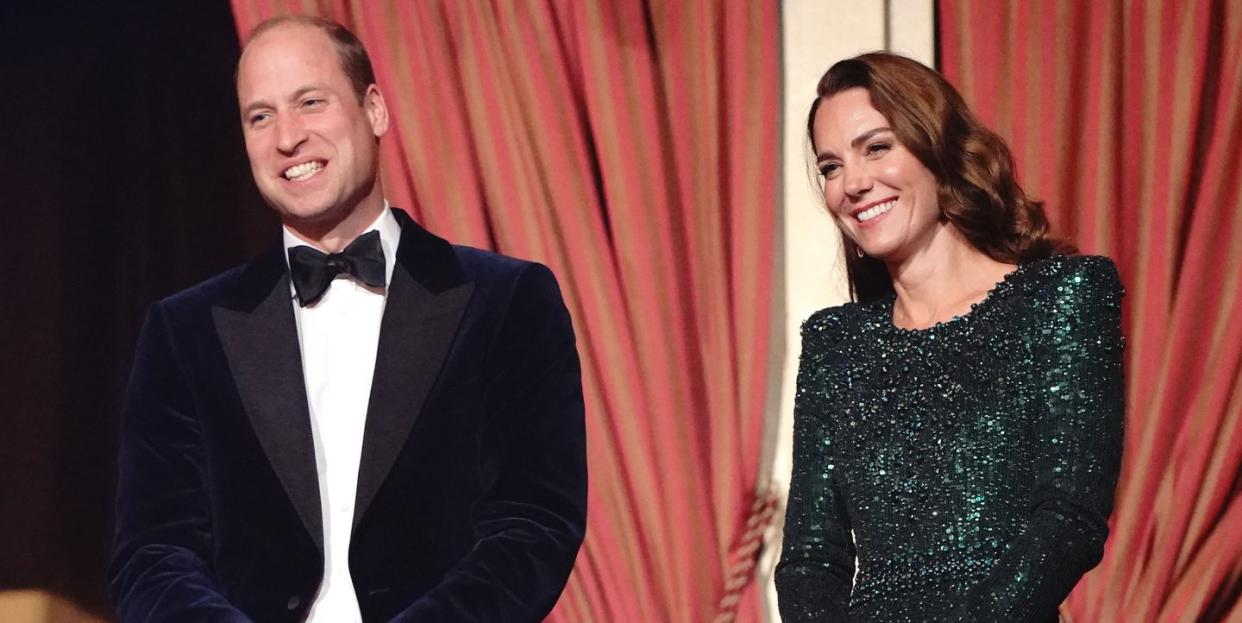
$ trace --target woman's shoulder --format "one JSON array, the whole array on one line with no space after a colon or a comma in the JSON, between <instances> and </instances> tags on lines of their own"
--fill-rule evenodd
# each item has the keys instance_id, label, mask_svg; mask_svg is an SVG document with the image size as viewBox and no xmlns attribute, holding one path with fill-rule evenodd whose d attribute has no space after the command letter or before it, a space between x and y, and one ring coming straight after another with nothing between
<instances>
[{"instance_id":1,"label":"woman's shoulder","mask_svg":"<svg viewBox=\"0 0 1242 623\"><path fill-rule=\"evenodd\" d=\"M1104 322L1115 323L1120 321L1122 302L1125 292L1113 261L1107 257L1086 255L1059 255L1022 265L1023 285L1019 288L1021 305L1041 324L1041 330L1090 322Z\"/></svg>"},{"instance_id":2,"label":"woman's shoulder","mask_svg":"<svg viewBox=\"0 0 1242 623\"><path fill-rule=\"evenodd\" d=\"M859 333L860 326L873 310L874 305L848 302L843 304L818 310L810 316L802 323L801 332L804 348L827 349L839 343L848 336Z\"/></svg>"},{"instance_id":3,"label":"woman's shoulder","mask_svg":"<svg viewBox=\"0 0 1242 623\"><path fill-rule=\"evenodd\" d=\"M1108 257L1096 255L1055 255L1050 257L1024 264L1021 270L1026 284L1048 294L1065 293L1081 294L1094 297L1124 295L1124 290L1115 263Z\"/></svg>"}]
</instances>

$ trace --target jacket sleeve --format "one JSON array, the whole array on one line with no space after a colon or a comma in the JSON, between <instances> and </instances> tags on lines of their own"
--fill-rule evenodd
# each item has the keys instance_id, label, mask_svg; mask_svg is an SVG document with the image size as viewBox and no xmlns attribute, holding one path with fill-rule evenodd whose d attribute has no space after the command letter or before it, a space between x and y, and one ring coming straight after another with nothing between
<instances>
[{"instance_id":1,"label":"jacket sleeve","mask_svg":"<svg viewBox=\"0 0 1242 623\"><path fill-rule=\"evenodd\" d=\"M160 303L151 307L141 331L123 407L114 549L108 574L111 594L120 621L189 621L242 622L250 620L223 597L213 579L208 563L211 535L205 488L203 448L189 389Z\"/></svg>"},{"instance_id":2,"label":"jacket sleeve","mask_svg":"<svg viewBox=\"0 0 1242 623\"><path fill-rule=\"evenodd\" d=\"M472 509L471 520L478 539L476 547L447 574L442 582L398 615L394 620L409 623L452 621L467 623L540 621L553 608L567 580L585 533L587 485L584 410L580 368L571 321L552 273L541 265L531 264L519 275L485 366L485 420L480 441L482 494Z\"/></svg>"},{"instance_id":3,"label":"jacket sleeve","mask_svg":"<svg viewBox=\"0 0 1242 623\"><path fill-rule=\"evenodd\" d=\"M835 472L833 438L828 424L833 416L829 393L833 390L818 373L828 349L822 344L823 318L814 317L802 326L803 348L800 359L794 410L793 465L785 519L782 555L775 572L775 581L781 618L787 623L846 620L855 564L855 550L847 515Z\"/></svg>"},{"instance_id":4,"label":"jacket sleeve","mask_svg":"<svg viewBox=\"0 0 1242 623\"><path fill-rule=\"evenodd\" d=\"M1122 289L1114 266L1104 258L1084 257L1073 261L1039 304L1046 306L1037 329L1042 342L1038 349L1045 409L1033 426L1041 450L1036 467L1037 479L1027 527L1009 546L987 578L969 592L956 618L963 621L1035 621L1052 614L1084 574L1101 560L1120 465L1124 395L1120 304Z\"/></svg>"}]
</instances>

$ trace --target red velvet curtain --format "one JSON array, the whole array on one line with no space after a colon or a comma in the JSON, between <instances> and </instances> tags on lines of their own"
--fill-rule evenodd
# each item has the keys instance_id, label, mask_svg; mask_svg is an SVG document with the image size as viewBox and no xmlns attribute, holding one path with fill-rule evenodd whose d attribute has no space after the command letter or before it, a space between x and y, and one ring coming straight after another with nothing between
<instances>
[{"instance_id":1,"label":"red velvet curtain","mask_svg":"<svg viewBox=\"0 0 1242 623\"><path fill-rule=\"evenodd\" d=\"M431 230L455 241L545 262L558 274L573 316L584 366L591 478L588 535L571 580L551 620L580 622L758 620L758 589L750 572L760 519L771 509L757 496L774 260L779 107L779 17L777 3L729 0L319 2L232 0L239 31L242 36L263 18L285 13L317 14L344 22L367 43L396 126L382 142L386 195Z\"/></svg>"},{"instance_id":2,"label":"red velvet curtain","mask_svg":"<svg viewBox=\"0 0 1242 623\"><path fill-rule=\"evenodd\" d=\"M1055 227L1085 251L1114 257L1127 287L1127 425L1124 464L1105 560L1079 586L1062 608L1074 621L1242 621L1242 504L1238 497L1242 457L1242 3L1237 0L1056 0L1051 2L939 0L939 23L943 70L985 122L1009 139L1025 189L1045 200Z\"/></svg>"}]
</instances>

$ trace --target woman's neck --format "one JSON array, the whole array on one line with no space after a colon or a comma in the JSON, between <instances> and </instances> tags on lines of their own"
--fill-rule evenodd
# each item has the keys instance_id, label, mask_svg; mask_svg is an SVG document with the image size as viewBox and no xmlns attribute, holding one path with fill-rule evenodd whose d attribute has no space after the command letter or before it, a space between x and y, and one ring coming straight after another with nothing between
<instances>
[{"instance_id":1,"label":"woman's neck","mask_svg":"<svg viewBox=\"0 0 1242 623\"><path fill-rule=\"evenodd\" d=\"M956 228L946 224L941 226L926 245L902 259L888 262L887 266L896 294L892 322L900 328L920 329L969 313L972 305L984 299L993 287L1017 266L992 259L969 243Z\"/></svg>"}]
</instances>

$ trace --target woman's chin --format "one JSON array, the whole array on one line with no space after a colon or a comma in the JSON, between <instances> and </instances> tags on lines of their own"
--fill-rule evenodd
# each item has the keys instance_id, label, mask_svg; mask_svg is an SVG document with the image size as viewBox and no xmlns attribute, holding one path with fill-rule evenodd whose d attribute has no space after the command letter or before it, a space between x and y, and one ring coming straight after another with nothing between
<instances>
[{"instance_id":1,"label":"woman's chin","mask_svg":"<svg viewBox=\"0 0 1242 623\"><path fill-rule=\"evenodd\" d=\"M896 253L896 249L894 245L871 242L864 244L856 243L866 257L883 260L891 257Z\"/></svg>"}]
</instances>

